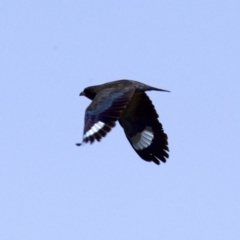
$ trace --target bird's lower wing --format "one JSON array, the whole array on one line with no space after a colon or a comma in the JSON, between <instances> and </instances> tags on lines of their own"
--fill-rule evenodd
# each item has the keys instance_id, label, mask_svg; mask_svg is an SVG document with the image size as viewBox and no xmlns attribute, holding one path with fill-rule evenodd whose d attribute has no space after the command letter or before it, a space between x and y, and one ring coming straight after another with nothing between
<instances>
[{"instance_id":1,"label":"bird's lower wing","mask_svg":"<svg viewBox=\"0 0 240 240\"><path fill-rule=\"evenodd\" d=\"M127 138L133 148L141 158L147 161L152 161L156 163L156 164L160 164L160 161L165 162L168 157L168 138L163 129L161 124L158 120L158 115L151 101L147 95L143 92L136 92L132 97L128 105L123 112L119 120L120 124L123 128L125 132Z\"/></svg>"}]
</instances>

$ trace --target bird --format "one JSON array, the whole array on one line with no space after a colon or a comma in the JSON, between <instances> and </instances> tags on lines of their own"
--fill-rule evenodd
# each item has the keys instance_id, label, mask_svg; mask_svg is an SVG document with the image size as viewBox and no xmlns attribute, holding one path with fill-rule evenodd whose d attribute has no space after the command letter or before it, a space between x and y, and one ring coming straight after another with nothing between
<instances>
[{"instance_id":1,"label":"bird","mask_svg":"<svg viewBox=\"0 0 240 240\"><path fill-rule=\"evenodd\" d=\"M165 162L169 156L168 137L158 119L159 115L158 115L152 102L145 92L153 90L165 92L169 92L171 91L153 87L135 80L121 79L98 85L86 87L79 95L86 97L92 101L86 109L82 143L76 143L77 146L81 146L84 143L99 141L108 134L118 121L125 132L126 137L133 148L142 159L148 162L153 162L158 165L162 162Z\"/></svg>"}]
</instances>

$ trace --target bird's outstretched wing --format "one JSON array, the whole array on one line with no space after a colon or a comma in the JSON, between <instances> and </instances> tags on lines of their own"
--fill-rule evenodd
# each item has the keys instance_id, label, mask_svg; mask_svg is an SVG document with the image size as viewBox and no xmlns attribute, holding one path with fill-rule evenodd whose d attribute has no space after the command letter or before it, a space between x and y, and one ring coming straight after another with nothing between
<instances>
[{"instance_id":1,"label":"bird's outstretched wing","mask_svg":"<svg viewBox=\"0 0 240 240\"><path fill-rule=\"evenodd\" d=\"M89 142L93 144L94 140L100 141L102 137L104 137L115 125L116 119L117 121L122 112L126 107L133 94L135 90L134 88L117 89L112 87L110 88L104 89L98 92L96 96L91 103L87 108L85 112L85 123L83 137L83 142ZM80 147L81 143L78 143L76 145Z\"/></svg>"},{"instance_id":2,"label":"bird's outstretched wing","mask_svg":"<svg viewBox=\"0 0 240 240\"><path fill-rule=\"evenodd\" d=\"M147 161L152 161L157 164L160 164L160 159L162 162L166 162L166 158L168 158L168 138L163 129L161 124L158 120L158 115L151 101L147 95L143 92L135 92L131 99L131 101L125 110L123 111L119 121L125 132L127 138L133 148L141 158Z\"/></svg>"}]
</instances>

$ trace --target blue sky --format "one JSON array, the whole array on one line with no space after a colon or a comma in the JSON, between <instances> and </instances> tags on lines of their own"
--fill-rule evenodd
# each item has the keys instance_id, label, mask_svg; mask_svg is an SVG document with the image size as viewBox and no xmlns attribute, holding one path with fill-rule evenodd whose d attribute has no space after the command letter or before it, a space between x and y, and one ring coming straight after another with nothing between
<instances>
[{"instance_id":1,"label":"blue sky","mask_svg":"<svg viewBox=\"0 0 240 240\"><path fill-rule=\"evenodd\" d=\"M0 107L1 111L0 126L1 135L0 168L0 239L45 239L71 240L82 239L174 239L240 239L240 146L240 66L240 1L71 1L36 1L10 1L0 2L0 74L1 84ZM156 87L170 90L172 93L148 92L158 112L165 131L169 136L170 157L167 163L159 166L141 160L128 143L120 126L115 127L100 143L76 148L75 143L81 141L84 122L84 112L90 101L86 98L77 96L85 87L123 78L134 79Z\"/></svg>"}]
</instances>

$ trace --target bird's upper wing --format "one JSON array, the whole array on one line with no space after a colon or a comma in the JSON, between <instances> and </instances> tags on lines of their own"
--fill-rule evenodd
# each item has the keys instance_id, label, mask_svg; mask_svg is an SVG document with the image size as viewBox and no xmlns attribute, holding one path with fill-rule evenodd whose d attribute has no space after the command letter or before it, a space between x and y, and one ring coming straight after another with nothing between
<instances>
[{"instance_id":1,"label":"bird's upper wing","mask_svg":"<svg viewBox=\"0 0 240 240\"><path fill-rule=\"evenodd\" d=\"M168 146L168 140L167 136L164 132L162 125L158 120L158 115L151 101L147 95L143 92L136 92L132 97L127 108L123 112L119 120L119 121L125 132L127 138L134 149L141 158L147 161L152 161L156 163L156 164L160 164L160 159L162 162L166 162L166 158L169 156L167 152L169 151Z\"/></svg>"},{"instance_id":2,"label":"bird's upper wing","mask_svg":"<svg viewBox=\"0 0 240 240\"><path fill-rule=\"evenodd\" d=\"M112 87L110 88L104 89L98 92L96 96L91 103L87 108L85 112L85 122L84 131L83 142L89 142L89 140L92 144L95 140L100 141L100 139L106 135L115 125L116 120L119 118L123 110L127 105L133 94L135 90L133 87L123 89L119 89ZM79 146L80 144L76 144Z\"/></svg>"}]
</instances>

